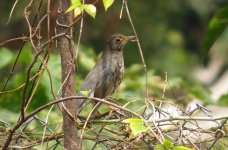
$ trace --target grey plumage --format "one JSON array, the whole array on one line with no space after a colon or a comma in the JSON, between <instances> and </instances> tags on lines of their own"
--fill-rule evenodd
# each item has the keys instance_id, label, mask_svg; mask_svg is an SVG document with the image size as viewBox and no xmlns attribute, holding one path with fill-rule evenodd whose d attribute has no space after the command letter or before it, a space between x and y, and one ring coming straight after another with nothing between
<instances>
[{"instance_id":1,"label":"grey plumage","mask_svg":"<svg viewBox=\"0 0 228 150\"><path fill-rule=\"evenodd\" d=\"M92 91L94 97L100 98L104 98L111 95L119 85L121 82L123 77L124 69L124 61L123 54L122 50L123 50L125 44L129 41L134 39L136 37L132 36L126 36L119 34L115 34L110 37L107 41L105 46L105 50L103 51L99 60L97 63L90 72L85 79L85 80L81 87L80 91L87 91L91 90L91 93ZM80 111L89 101L84 99L80 99L79 101L78 99L78 110ZM80 93L79 91L79 95L83 95Z\"/></svg>"}]
</instances>

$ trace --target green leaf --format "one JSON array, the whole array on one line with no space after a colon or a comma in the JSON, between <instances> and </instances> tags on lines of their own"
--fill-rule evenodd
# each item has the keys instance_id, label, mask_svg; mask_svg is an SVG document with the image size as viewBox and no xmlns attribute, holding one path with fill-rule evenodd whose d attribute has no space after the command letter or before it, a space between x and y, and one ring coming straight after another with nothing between
<instances>
[{"instance_id":1,"label":"green leaf","mask_svg":"<svg viewBox=\"0 0 228 150\"><path fill-rule=\"evenodd\" d=\"M219 99L217 103L219 106L228 106L228 94L223 94L225 95L222 95Z\"/></svg>"},{"instance_id":2,"label":"green leaf","mask_svg":"<svg viewBox=\"0 0 228 150\"><path fill-rule=\"evenodd\" d=\"M87 90L89 91L80 91L81 94L83 94L83 96L88 97L89 97L89 96L91 92L91 90Z\"/></svg>"},{"instance_id":3,"label":"green leaf","mask_svg":"<svg viewBox=\"0 0 228 150\"><path fill-rule=\"evenodd\" d=\"M166 148L170 149L174 147L173 143L167 140L164 140L163 143Z\"/></svg>"},{"instance_id":4,"label":"green leaf","mask_svg":"<svg viewBox=\"0 0 228 150\"><path fill-rule=\"evenodd\" d=\"M73 4L75 4L82 1L80 0L71 0L72 5Z\"/></svg>"},{"instance_id":5,"label":"green leaf","mask_svg":"<svg viewBox=\"0 0 228 150\"><path fill-rule=\"evenodd\" d=\"M75 17L79 16L82 12L84 8L83 6L82 8L82 4L81 6L74 9L74 17Z\"/></svg>"},{"instance_id":6,"label":"green leaf","mask_svg":"<svg viewBox=\"0 0 228 150\"><path fill-rule=\"evenodd\" d=\"M166 150L164 146L162 144L158 144L155 146L155 150Z\"/></svg>"},{"instance_id":7,"label":"green leaf","mask_svg":"<svg viewBox=\"0 0 228 150\"><path fill-rule=\"evenodd\" d=\"M128 123L130 124L131 123L140 123L140 124L145 122L143 121L145 120L136 118L132 118L130 119L126 119L121 122Z\"/></svg>"},{"instance_id":8,"label":"green leaf","mask_svg":"<svg viewBox=\"0 0 228 150\"><path fill-rule=\"evenodd\" d=\"M187 147L181 146L176 146L178 147L174 147L173 150L194 150L192 149Z\"/></svg>"},{"instance_id":9,"label":"green leaf","mask_svg":"<svg viewBox=\"0 0 228 150\"><path fill-rule=\"evenodd\" d=\"M219 10L210 21L208 27L208 28L204 36L202 49L201 52L202 58L205 62L205 59L210 49L215 42L224 30L225 28L228 24L228 6L226 6Z\"/></svg>"},{"instance_id":10,"label":"green leaf","mask_svg":"<svg viewBox=\"0 0 228 150\"><path fill-rule=\"evenodd\" d=\"M130 138L134 138L135 137L139 134L143 132L149 131L147 130L151 127L149 126L145 126L144 124L144 120L142 119L133 118L131 119L126 119L121 122L125 123L129 123L130 128L132 132L132 136L131 134Z\"/></svg>"},{"instance_id":11,"label":"green leaf","mask_svg":"<svg viewBox=\"0 0 228 150\"><path fill-rule=\"evenodd\" d=\"M67 13L78 8L82 5L80 1L75 2L73 3L72 1L72 5L67 9L65 13ZM76 16L75 15L75 17L76 17Z\"/></svg>"},{"instance_id":12,"label":"green leaf","mask_svg":"<svg viewBox=\"0 0 228 150\"><path fill-rule=\"evenodd\" d=\"M113 4L114 0L103 0L103 4L105 9L106 12L108 8Z\"/></svg>"},{"instance_id":13,"label":"green leaf","mask_svg":"<svg viewBox=\"0 0 228 150\"><path fill-rule=\"evenodd\" d=\"M9 50L5 48L1 48L0 51L0 68L2 68L9 64L13 59L13 53Z\"/></svg>"},{"instance_id":14,"label":"green leaf","mask_svg":"<svg viewBox=\"0 0 228 150\"><path fill-rule=\"evenodd\" d=\"M96 14L96 7L94 5L90 4L85 4L84 7L85 10L91 17L95 18Z\"/></svg>"}]
</instances>

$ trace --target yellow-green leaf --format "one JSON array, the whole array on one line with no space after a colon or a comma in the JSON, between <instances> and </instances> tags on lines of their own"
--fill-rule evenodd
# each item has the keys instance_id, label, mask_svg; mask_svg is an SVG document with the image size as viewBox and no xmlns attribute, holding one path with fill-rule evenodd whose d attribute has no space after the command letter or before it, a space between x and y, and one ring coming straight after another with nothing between
<instances>
[{"instance_id":1,"label":"yellow-green leaf","mask_svg":"<svg viewBox=\"0 0 228 150\"><path fill-rule=\"evenodd\" d=\"M141 124L142 123L143 125L144 121L145 120L136 118L132 118L130 119L126 119L121 122L128 123L130 124L131 123L137 123Z\"/></svg>"},{"instance_id":2,"label":"yellow-green leaf","mask_svg":"<svg viewBox=\"0 0 228 150\"><path fill-rule=\"evenodd\" d=\"M83 7L78 7L74 9L74 17L75 17L79 16L82 12L83 11Z\"/></svg>"},{"instance_id":3,"label":"yellow-green leaf","mask_svg":"<svg viewBox=\"0 0 228 150\"><path fill-rule=\"evenodd\" d=\"M91 92L91 90L87 90L89 91L80 91L81 94L86 97L90 97L89 96Z\"/></svg>"},{"instance_id":4,"label":"yellow-green leaf","mask_svg":"<svg viewBox=\"0 0 228 150\"><path fill-rule=\"evenodd\" d=\"M84 7L85 10L91 17L95 18L96 14L96 7L94 5L90 4L85 4Z\"/></svg>"},{"instance_id":5,"label":"yellow-green leaf","mask_svg":"<svg viewBox=\"0 0 228 150\"><path fill-rule=\"evenodd\" d=\"M176 146L178 147L174 147L173 150L194 150L192 149L187 147L181 146Z\"/></svg>"},{"instance_id":6,"label":"yellow-green leaf","mask_svg":"<svg viewBox=\"0 0 228 150\"><path fill-rule=\"evenodd\" d=\"M170 149L174 147L174 144L168 140L164 140L163 143L164 144L166 148Z\"/></svg>"},{"instance_id":7,"label":"yellow-green leaf","mask_svg":"<svg viewBox=\"0 0 228 150\"><path fill-rule=\"evenodd\" d=\"M164 146L162 144L158 144L154 146L156 147L153 149L158 150L166 150Z\"/></svg>"},{"instance_id":8,"label":"yellow-green leaf","mask_svg":"<svg viewBox=\"0 0 228 150\"><path fill-rule=\"evenodd\" d=\"M132 132L132 135L129 137L133 138L137 136L139 134L143 132L149 131L147 130L151 127L149 126L145 126L144 124L144 120L142 119L133 118L131 119L126 119L122 121L125 123L129 123L129 126Z\"/></svg>"},{"instance_id":9,"label":"yellow-green leaf","mask_svg":"<svg viewBox=\"0 0 228 150\"><path fill-rule=\"evenodd\" d=\"M76 1L78 2L72 3L72 4L66 11L65 13L67 13L75 9L80 7L82 5L80 1Z\"/></svg>"},{"instance_id":10,"label":"yellow-green leaf","mask_svg":"<svg viewBox=\"0 0 228 150\"><path fill-rule=\"evenodd\" d=\"M80 0L71 0L72 5L73 4L75 4L82 1Z\"/></svg>"},{"instance_id":11,"label":"yellow-green leaf","mask_svg":"<svg viewBox=\"0 0 228 150\"><path fill-rule=\"evenodd\" d=\"M103 4L106 11L107 11L108 8L113 4L114 0L103 0Z\"/></svg>"}]
</instances>

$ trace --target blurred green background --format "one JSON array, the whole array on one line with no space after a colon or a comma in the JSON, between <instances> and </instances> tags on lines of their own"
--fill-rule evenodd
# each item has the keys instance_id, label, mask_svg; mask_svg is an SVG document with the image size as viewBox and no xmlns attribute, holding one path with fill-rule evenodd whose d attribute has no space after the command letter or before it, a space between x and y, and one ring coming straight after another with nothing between
<instances>
[{"instance_id":1,"label":"blurred green background","mask_svg":"<svg viewBox=\"0 0 228 150\"><path fill-rule=\"evenodd\" d=\"M148 74L148 80L149 96L158 99L162 97L163 89L165 85L165 72L167 72L169 84L166 91L165 99L180 103L185 104L194 99L209 103L217 101L221 99L223 102L227 100L227 92L221 94L215 98L212 97L212 92L210 88L227 70L227 48L228 32L226 29L218 39L213 47L207 68L212 60L221 60L222 62L218 68L213 79L204 82L199 78L197 74L204 79L204 74L199 72L205 70L200 59L200 52L204 37L204 34L207 30L208 23L215 13L220 9L228 4L228 0L173 0L169 1L155 0L146 1L138 0L129 0L128 3L130 11L143 51L147 66ZM95 20L88 15L85 17L79 55L78 57L77 90L78 90L86 75L98 59L98 55L103 49L106 39L111 35L115 33L119 33L132 36L133 32L124 9L123 19L119 19L122 2L116 0L107 12L105 12L101 2L96 3L97 13ZM136 99L145 97L145 79L143 67L136 43L131 43L125 46L124 54L126 69L123 82L114 95L119 98L119 102L122 103ZM28 28L24 19L23 10L29 1L19 1L8 24L9 15L14 1L2 0L0 3L0 42L16 37L28 34ZM0 47L0 88L2 88L9 74L17 55L22 41L17 41L6 44ZM34 52L31 48L31 45L27 42L24 47L12 77L9 82L5 90L11 90L15 89L25 82L25 76L26 70L34 57ZM0 118L7 120L10 113L18 113L22 99L22 89L17 91L3 94L0 98ZM28 109L30 111L54 99L50 89L50 80L46 71L40 81L40 83ZM60 59L58 50L53 42L48 67L52 77L54 92L56 94L61 84L61 76ZM57 14L57 3L52 2L51 25L51 35L54 35L55 21ZM74 27L74 41L77 43L79 31L79 21ZM34 15L40 2L41 1L37 0L33 6L30 22L34 19ZM47 37L46 24L42 24L41 35L44 39ZM47 1L44 1L42 5L41 14L45 14ZM40 62L38 62L33 69L33 74L39 66ZM212 76L213 73L209 72L205 74ZM86 1L88 4L92 1ZM40 14L39 18L43 17ZM17 121L13 119L10 121Z\"/></svg>"}]
</instances>

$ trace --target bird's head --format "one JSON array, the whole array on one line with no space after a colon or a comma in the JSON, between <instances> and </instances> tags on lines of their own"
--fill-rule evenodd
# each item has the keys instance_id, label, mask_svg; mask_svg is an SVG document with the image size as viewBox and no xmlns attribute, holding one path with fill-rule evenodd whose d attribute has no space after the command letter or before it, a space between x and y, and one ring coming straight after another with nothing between
<instances>
[{"instance_id":1,"label":"bird's head","mask_svg":"<svg viewBox=\"0 0 228 150\"><path fill-rule=\"evenodd\" d=\"M128 41L135 41L136 39L136 37L134 36L126 36L119 34L115 34L111 36L108 40L106 44L107 44L107 48L116 51L114 50L118 51L121 51L125 45Z\"/></svg>"}]
</instances>

